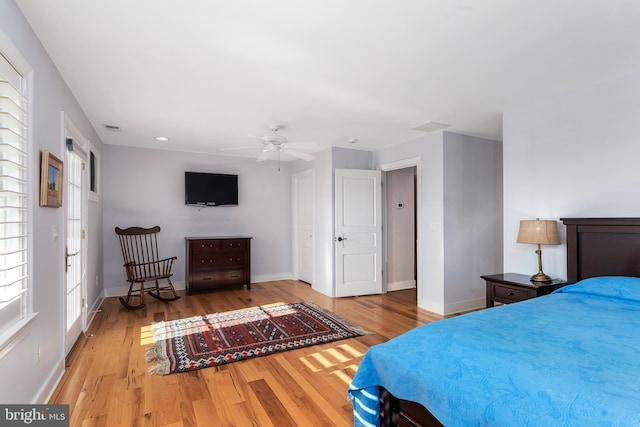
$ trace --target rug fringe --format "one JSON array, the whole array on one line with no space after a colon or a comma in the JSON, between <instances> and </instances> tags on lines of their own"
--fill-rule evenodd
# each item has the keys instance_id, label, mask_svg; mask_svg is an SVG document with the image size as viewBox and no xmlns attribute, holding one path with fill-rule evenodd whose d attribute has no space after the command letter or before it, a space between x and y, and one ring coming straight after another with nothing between
<instances>
[{"instance_id":1,"label":"rug fringe","mask_svg":"<svg viewBox=\"0 0 640 427\"><path fill-rule=\"evenodd\" d=\"M343 317L330 310L320 306L313 302L309 301L305 301L304 304L312 307L316 310L326 315L327 316L335 319L346 326L351 329L356 333L363 335L369 335L374 334L374 332L366 330L350 320Z\"/></svg>"},{"instance_id":2,"label":"rug fringe","mask_svg":"<svg viewBox=\"0 0 640 427\"><path fill-rule=\"evenodd\" d=\"M158 341L150 347L146 349L145 354L145 358L147 362L156 362L156 364L148 368L148 372L151 374L160 375L165 375L170 373L169 359L165 357L165 348L164 341Z\"/></svg>"}]
</instances>

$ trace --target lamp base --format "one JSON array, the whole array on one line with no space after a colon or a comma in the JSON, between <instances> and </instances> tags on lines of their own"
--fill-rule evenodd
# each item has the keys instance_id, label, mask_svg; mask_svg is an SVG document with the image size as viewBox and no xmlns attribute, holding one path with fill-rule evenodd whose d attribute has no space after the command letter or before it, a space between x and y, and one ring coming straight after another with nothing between
<instances>
[{"instance_id":1,"label":"lamp base","mask_svg":"<svg viewBox=\"0 0 640 427\"><path fill-rule=\"evenodd\" d=\"M538 273L532 276L531 276L530 280L534 282L543 282L545 283L552 282L552 278L542 272L538 272Z\"/></svg>"}]
</instances>

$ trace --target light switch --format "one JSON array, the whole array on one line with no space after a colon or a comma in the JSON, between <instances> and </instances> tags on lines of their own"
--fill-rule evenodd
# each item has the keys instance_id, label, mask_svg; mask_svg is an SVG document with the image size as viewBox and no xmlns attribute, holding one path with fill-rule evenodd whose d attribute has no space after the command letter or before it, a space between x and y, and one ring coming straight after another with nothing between
<instances>
[{"instance_id":1,"label":"light switch","mask_svg":"<svg viewBox=\"0 0 640 427\"><path fill-rule=\"evenodd\" d=\"M56 225L52 225L52 241L56 241L58 237L58 226Z\"/></svg>"}]
</instances>

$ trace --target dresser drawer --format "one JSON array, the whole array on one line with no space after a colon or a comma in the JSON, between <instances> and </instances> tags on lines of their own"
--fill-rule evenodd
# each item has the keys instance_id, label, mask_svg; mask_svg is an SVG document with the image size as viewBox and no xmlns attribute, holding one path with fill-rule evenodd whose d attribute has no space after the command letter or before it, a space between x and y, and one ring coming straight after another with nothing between
<instances>
[{"instance_id":1,"label":"dresser drawer","mask_svg":"<svg viewBox=\"0 0 640 427\"><path fill-rule=\"evenodd\" d=\"M515 302L519 301L523 301L530 298L528 291L523 289L519 289L511 287L505 285L493 284L493 293L496 299L504 299Z\"/></svg>"},{"instance_id":2,"label":"dresser drawer","mask_svg":"<svg viewBox=\"0 0 640 427\"><path fill-rule=\"evenodd\" d=\"M224 268L236 266L244 266L247 262L247 253L238 253L230 252L228 253L196 253L193 257L194 267L199 268L203 268L208 270L214 268Z\"/></svg>"},{"instance_id":3,"label":"dresser drawer","mask_svg":"<svg viewBox=\"0 0 640 427\"><path fill-rule=\"evenodd\" d=\"M191 242L191 250L194 255L199 254L205 254L217 252L220 252L221 248L221 240L199 240Z\"/></svg>"},{"instance_id":4,"label":"dresser drawer","mask_svg":"<svg viewBox=\"0 0 640 427\"><path fill-rule=\"evenodd\" d=\"M205 289L213 286L224 285L229 285L244 284L247 282L246 277L246 270L242 269L229 269L227 270L222 270L200 271L193 273L191 286L195 289Z\"/></svg>"},{"instance_id":5,"label":"dresser drawer","mask_svg":"<svg viewBox=\"0 0 640 427\"><path fill-rule=\"evenodd\" d=\"M220 241L221 245L221 250L226 251L245 251L248 246L248 239L226 239Z\"/></svg>"}]
</instances>

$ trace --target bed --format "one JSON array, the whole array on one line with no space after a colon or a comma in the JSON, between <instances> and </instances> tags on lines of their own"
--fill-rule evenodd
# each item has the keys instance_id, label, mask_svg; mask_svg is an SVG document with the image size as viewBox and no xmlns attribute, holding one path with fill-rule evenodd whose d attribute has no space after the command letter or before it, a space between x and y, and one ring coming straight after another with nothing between
<instances>
[{"instance_id":1,"label":"bed","mask_svg":"<svg viewBox=\"0 0 640 427\"><path fill-rule=\"evenodd\" d=\"M565 218L567 249L567 286L547 296L471 313L418 327L383 344L371 347L364 357L349 388L349 396L354 405L354 425L413 426L459 426L480 425L503 426L539 426L640 425L640 273L640 218Z\"/></svg>"}]
</instances>

